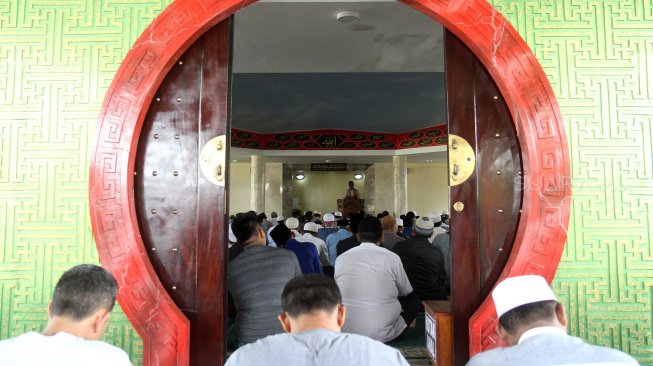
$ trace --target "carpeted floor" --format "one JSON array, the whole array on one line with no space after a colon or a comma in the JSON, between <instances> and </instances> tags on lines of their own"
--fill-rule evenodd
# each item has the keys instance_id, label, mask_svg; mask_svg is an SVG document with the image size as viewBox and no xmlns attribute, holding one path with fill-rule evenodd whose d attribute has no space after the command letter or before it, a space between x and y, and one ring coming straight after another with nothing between
<instances>
[{"instance_id":1,"label":"carpeted floor","mask_svg":"<svg viewBox=\"0 0 653 366\"><path fill-rule=\"evenodd\" d=\"M430 365L425 347L425 316L423 312L417 316L415 328L410 328L403 336L396 340L386 343L388 345L400 350L403 355L412 366L421 366Z\"/></svg>"}]
</instances>

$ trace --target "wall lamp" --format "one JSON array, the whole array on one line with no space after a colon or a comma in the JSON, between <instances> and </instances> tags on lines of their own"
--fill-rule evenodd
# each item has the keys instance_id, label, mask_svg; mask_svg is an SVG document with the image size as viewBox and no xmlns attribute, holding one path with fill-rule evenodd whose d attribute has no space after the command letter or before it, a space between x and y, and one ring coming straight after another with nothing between
<instances>
[{"instance_id":1,"label":"wall lamp","mask_svg":"<svg viewBox=\"0 0 653 366\"><path fill-rule=\"evenodd\" d=\"M364 178L364 174L360 172L358 172L354 174L353 177L356 180L360 180Z\"/></svg>"},{"instance_id":2,"label":"wall lamp","mask_svg":"<svg viewBox=\"0 0 653 366\"><path fill-rule=\"evenodd\" d=\"M301 172L301 171L296 174L295 173L295 178L298 180L302 180L306 177L305 176L304 172Z\"/></svg>"}]
</instances>

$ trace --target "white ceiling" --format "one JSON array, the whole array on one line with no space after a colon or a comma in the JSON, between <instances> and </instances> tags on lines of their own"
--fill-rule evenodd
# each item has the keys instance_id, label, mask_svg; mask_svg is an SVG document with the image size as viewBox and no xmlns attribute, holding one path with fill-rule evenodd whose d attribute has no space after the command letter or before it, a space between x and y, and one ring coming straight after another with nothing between
<instances>
[{"instance_id":1,"label":"white ceiling","mask_svg":"<svg viewBox=\"0 0 653 366\"><path fill-rule=\"evenodd\" d=\"M443 28L432 19L408 6L394 1L368 2L339 2L260 2L248 6L235 14L233 67L235 73L389 72L443 72ZM336 21L336 13L345 10L360 12L360 20L352 24L341 24Z\"/></svg>"}]
</instances>

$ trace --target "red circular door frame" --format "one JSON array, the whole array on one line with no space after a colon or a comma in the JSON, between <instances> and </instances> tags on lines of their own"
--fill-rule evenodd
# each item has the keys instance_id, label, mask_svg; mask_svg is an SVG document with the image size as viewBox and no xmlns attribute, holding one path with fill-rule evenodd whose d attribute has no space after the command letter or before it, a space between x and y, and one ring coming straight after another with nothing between
<instances>
[{"instance_id":1,"label":"red circular door frame","mask_svg":"<svg viewBox=\"0 0 653 366\"><path fill-rule=\"evenodd\" d=\"M94 235L102 264L116 276L120 286L119 301L123 310L144 340L144 365L187 365L189 358L189 322L166 293L150 263L140 233L134 202L133 185L134 163L140 131L153 96L172 65L204 32L253 1L229 0L174 0L142 34L123 61L105 97L99 120L90 166L90 212ZM452 32L466 44L490 72L508 104L522 148L524 171L522 213L511 255L501 277L535 273L552 280L563 251L570 210L570 161L564 126L554 94L543 70L527 45L503 16L484 0L402 0L408 5L429 16ZM496 322L493 303L488 296L470 320L470 355L494 347L493 329Z\"/></svg>"}]
</instances>

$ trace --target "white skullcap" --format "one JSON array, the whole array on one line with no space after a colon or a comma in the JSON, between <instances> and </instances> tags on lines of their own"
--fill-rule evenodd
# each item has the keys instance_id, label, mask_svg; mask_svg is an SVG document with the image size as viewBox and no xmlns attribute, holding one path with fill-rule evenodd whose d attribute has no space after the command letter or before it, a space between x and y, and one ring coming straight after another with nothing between
<instances>
[{"instance_id":1,"label":"white skullcap","mask_svg":"<svg viewBox=\"0 0 653 366\"><path fill-rule=\"evenodd\" d=\"M433 212L429 213L428 218L432 220L434 223L438 223L441 222L441 215L436 213L435 211L431 211Z\"/></svg>"},{"instance_id":2,"label":"white skullcap","mask_svg":"<svg viewBox=\"0 0 653 366\"><path fill-rule=\"evenodd\" d=\"M299 221L297 218L291 217L286 220L286 225L290 230L297 229L297 228L299 225Z\"/></svg>"},{"instance_id":3,"label":"white skullcap","mask_svg":"<svg viewBox=\"0 0 653 366\"><path fill-rule=\"evenodd\" d=\"M492 297L496 308L497 316L500 317L507 312L520 306L536 302L552 300L558 301L550 287L544 278L538 275L525 275L515 277L507 278L496 286L492 293Z\"/></svg>"},{"instance_id":4,"label":"white skullcap","mask_svg":"<svg viewBox=\"0 0 653 366\"><path fill-rule=\"evenodd\" d=\"M326 213L323 218L325 222L331 222L335 221L335 217L334 214L328 213Z\"/></svg>"},{"instance_id":5,"label":"white skullcap","mask_svg":"<svg viewBox=\"0 0 653 366\"><path fill-rule=\"evenodd\" d=\"M304 231L309 231L317 233L318 232L318 228L316 223L312 222L306 222L304 225Z\"/></svg>"},{"instance_id":6,"label":"white skullcap","mask_svg":"<svg viewBox=\"0 0 653 366\"><path fill-rule=\"evenodd\" d=\"M334 216L337 217L341 217L343 216L341 212L340 211L336 211L335 213L334 211Z\"/></svg>"},{"instance_id":7,"label":"white skullcap","mask_svg":"<svg viewBox=\"0 0 653 366\"><path fill-rule=\"evenodd\" d=\"M234 234L232 229L232 225L230 223L229 227L228 236L228 240L233 243L236 243L237 241L237 239Z\"/></svg>"},{"instance_id":8,"label":"white skullcap","mask_svg":"<svg viewBox=\"0 0 653 366\"><path fill-rule=\"evenodd\" d=\"M414 229L416 233L422 235L426 236L430 236L433 233L434 225L433 221L427 217L420 217L422 218L416 220L415 223L415 227Z\"/></svg>"},{"instance_id":9,"label":"white skullcap","mask_svg":"<svg viewBox=\"0 0 653 366\"><path fill-rule=\"evenodd\" d=\"M403 220L404 219L398 218L396 220L396 225L398 226L402 226L404 225Z\"/></svg>"},{"instance_id":10,"label":"white skullcap","mask_svg":"<svg viewBox=\"0 0 653 366\"><path fill-rule=\"evenodd\" d=\"M282 222L285 218L283 216L279 215L276 219L277 222Z\"/></svg>"}]
</instances>

